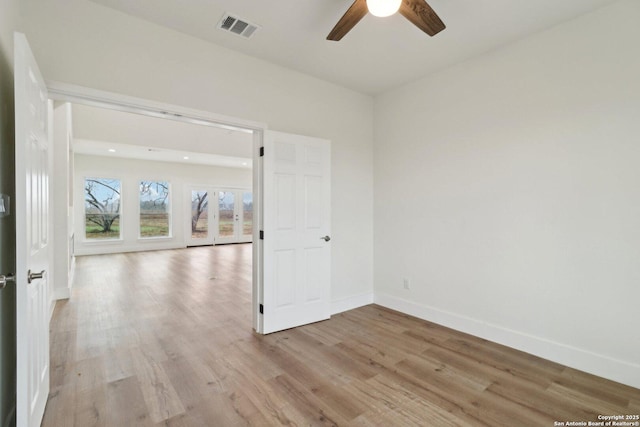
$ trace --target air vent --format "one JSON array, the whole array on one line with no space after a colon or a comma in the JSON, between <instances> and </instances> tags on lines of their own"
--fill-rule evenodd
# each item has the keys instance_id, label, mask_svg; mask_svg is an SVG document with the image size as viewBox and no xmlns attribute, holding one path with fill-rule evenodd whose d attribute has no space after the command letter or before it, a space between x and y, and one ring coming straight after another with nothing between
<instances>
[{"instance_id":1,"label":"air vent","mask_svg":"<svg viewBox=\"0 0 640 427\"><path fill-rule=\"evenodd\" d=\"M218 24L217 28L226 32L241 36L245 38L250 38L260 27L256 25L229 13L225 13Z\"/></svg>"}]
</instances>

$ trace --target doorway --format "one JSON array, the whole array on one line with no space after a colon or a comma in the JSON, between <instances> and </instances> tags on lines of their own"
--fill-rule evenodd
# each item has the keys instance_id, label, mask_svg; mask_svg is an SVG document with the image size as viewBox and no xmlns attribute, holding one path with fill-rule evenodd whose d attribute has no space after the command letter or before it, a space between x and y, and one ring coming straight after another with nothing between
<instances>
[{"instance_id":1,"label":"doorway","mask_svg":"<svg viewBox=\"0 0 640 427\"><path fill-rule=\"evenodd\" d=\"M253 329L258 333L268 333L330 318L331 311L331 246L330 242L331 182L331 152L329 140L266 130L265 125L125 96L59 83L51 83L50 94L56 100L76 103L180 122L233 130L241 129L253 135L251 210L242 211L246 195L238 194L232 189L219 187L216 202L222 208L228 228L223 231L226 239L242 239L237 235L245 236L245 215L252 215L252 311Z\"/></svg>"},{"instance_id":2,"label":"doorway","mask_svg":"<svg viewBox=\"0 0 640 427\"><path fill-rule=\"evenodd\" d=\"M49 82L49 97L56 102L63 102L121 112L134 113L142 116L156 118L232 131L243 131L251 134L253 145L251 156L253 164L252 170L251 187L238 189L220 186L213 189L219 191L241 190L251 195L250 207L245 202L233 207L233 221L238 216L238 223L242 222L242 227L234 226L232 235L227 237L230 242L232 238L238 241L258 241L257 237L261 226L261 184L262 166L260 160L260 148L263 144L263 135L267 125L257 122L247 121L202 111L185 108L88 88L56 82ZM252 307L253 329L261 333L259 305L261 298L259 281L262 276L261 245L256 244L252 246ZM234 195L234 200L246 200L247 194ZM251 234L245 219L251 215ZM175 143L183 146L184 140L177 139ZM206 227L215 231L215 225ZM181 196L180 201L185 200ZM75 221L81 221L80 217Z\"/></svg>"}]
</instances>

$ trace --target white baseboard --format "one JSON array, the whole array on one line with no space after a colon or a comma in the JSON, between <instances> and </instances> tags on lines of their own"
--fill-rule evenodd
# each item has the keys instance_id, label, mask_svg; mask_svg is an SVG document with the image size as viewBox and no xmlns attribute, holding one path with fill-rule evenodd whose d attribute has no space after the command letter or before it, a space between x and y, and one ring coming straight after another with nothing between
<instances>
[{"instance_id":1,"label":"white baseboard","mask_svg":"<svg viewBox=\"0 0 640 427\"><path fill-rule=\"evenodd\" d=\"M640 364L614 359L610 357L506 328L464 316L386 294L375 293L374 302L379 305L466 333L535 355L542 358L636 388L640 388Z\"/></svg>"},{"instance_id":2,"label":"white baseboard","mask_svg":"<svg viewBox=\"0 0 640 427\"><path fill-rule=\"evenodd\" d=\"M53 298L50 299L49 310L49 322L51 322L57 300Z\"/></svg>"},{"instance_id":3,"label":"white baseboard","mask_svg":"<svg viewBox=\"0 0 640 427\"><path fill-rule=\"evenodd\" d=\"M70 288L66 287L59 289L54 289L53 292L53 300L56 301L56 300L69 299L71 295L70 290Z\"/></svg>"},{"instance_id":4,"label":"white baseboard","mask_svg":"<svg viewBox=\"0 0 640 427\"><path fill-rule=\"evenodd\" d=\"M336 314L353 309L374 303L374 294L371 292L362 294L343 298L331 301L331 315Z\"/></svg>"},{"instance_id":5,"label":"white baseboard","mask_svg":"<svg viewBox=\"0 0 640 427\"><path fill-rule=\"evenodd\" d=\"M107 254L124 253L150 251L161 250L184 249L187 246L183 243L169 242L157 242L151 241L140 244L124 245L117 241L118 242L96 243L84 244L83 246L77 245L74 255L79 256L100 255Z\"/></svg>"},{"instance_id":6,"label":"white baseboard","mask_svg":"<svg viewBox=\"0 0 640 427\"><path fill-rule=\"evenodd\" d=\"M74 281L75 275L76 260L75 256L72 256L69 271L68 279L69 289L73 288Z\"/></svg>"}]
</instances>

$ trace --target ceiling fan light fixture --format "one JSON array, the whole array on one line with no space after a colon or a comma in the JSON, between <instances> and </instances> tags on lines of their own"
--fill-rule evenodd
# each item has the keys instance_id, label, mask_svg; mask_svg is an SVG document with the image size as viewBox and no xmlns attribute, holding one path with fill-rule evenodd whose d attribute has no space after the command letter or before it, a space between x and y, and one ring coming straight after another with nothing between
<instances>
[{"instance_id":1,"label":"ceiling fan light fixture","mask_svg":"<svg viewBox=\"0 0 640 427\"><path fill-rule=\"evenodd\" d=\"M327 40L335 41L339 41L363 18L369 13L382 17L389 16L399 11L401 15L429 36L434 36L446 28L445 24L441 20L436 13L429 5L426 0L354 0L349 8L335 25L327 37Z\"/></svg>"},{"instance_id":2,"label":"ceiling fan light fixture","mask_svg":"<svg viewBox=\"0 0 640 427\"><path fill-rule=\"evenodd\" d=\"M384 17L391 16L399 10L402 0L366 0L368 11L373 15L379 17Z\"/></svg>"}]
</instances>

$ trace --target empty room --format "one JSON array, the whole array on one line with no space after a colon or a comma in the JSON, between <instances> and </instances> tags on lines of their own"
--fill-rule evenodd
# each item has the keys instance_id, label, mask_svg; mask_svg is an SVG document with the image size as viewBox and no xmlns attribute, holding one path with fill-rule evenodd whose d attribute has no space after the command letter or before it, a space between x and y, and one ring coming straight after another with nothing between
<instances>
[{"instance_id":1,"label":"empty room","mask_svg":"<svg viewBox=\"0 0 640 427\"><path fill-rule=\"evenodd\" d=\"M481 426L640 426L640 226L640 54L640 3L636 0L488 1L419 0L145 1L107 0L0 0L0 426L234 426L238 425ZM230 140L225 152L211 152L205 131Z\"/></svg>"}]
</instances>

